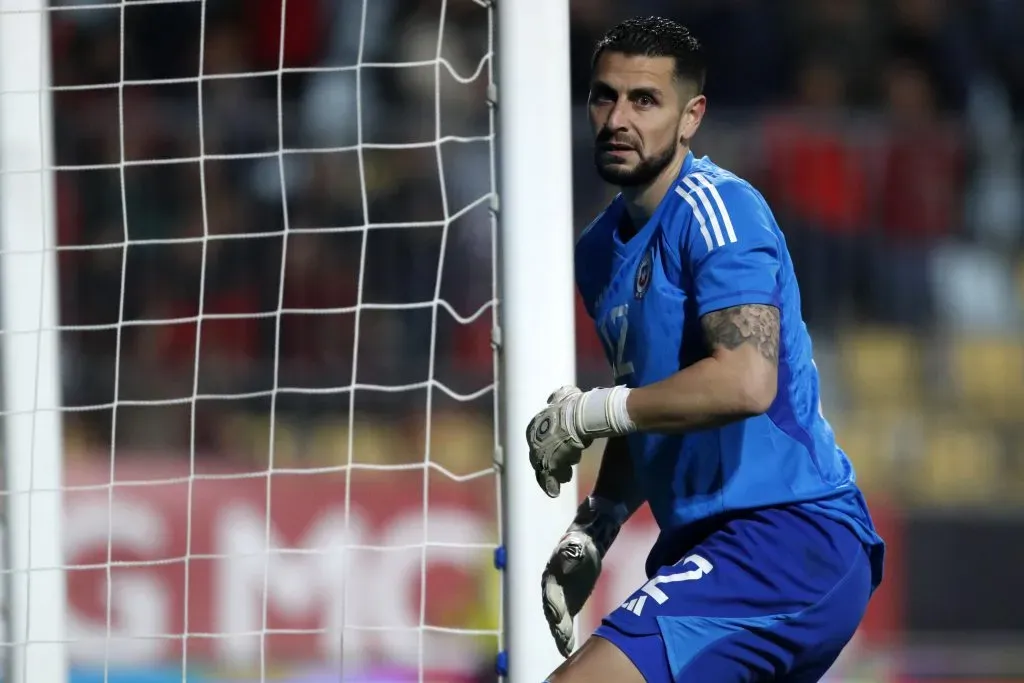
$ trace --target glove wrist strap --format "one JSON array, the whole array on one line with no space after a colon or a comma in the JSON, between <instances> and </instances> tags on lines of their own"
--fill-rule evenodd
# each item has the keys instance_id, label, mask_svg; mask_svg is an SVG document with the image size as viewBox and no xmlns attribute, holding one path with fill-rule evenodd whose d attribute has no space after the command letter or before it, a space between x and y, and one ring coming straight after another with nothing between
<instances>
[{"instance_id":1,"label":"glove wrist strap","mask_svg":"<svg viewBox=\"0 0 1024 683\"><path fill-rule=\"evenodd\" d=\"M611 519L616 525L620 526L625 523L628 518L630 513L626 504L614 500L593 495L591 495L586 498L581 507L586 506L593 516L605 516Z\"/></svg>"},{"instance_id":2,"label":"glove wrist strap","mask_svg":"<svg viewBox=\"0 0 1024 683\"><path fill-rule=\"evenodd\" d=\"M583 394L576 408L575 421L577 429L583 436L594 438L627 435L636 431L636 426L628 414L627 399L631 390L625 386L616 386L609 388L597 388Z\"/></svg>"}]
</instances>

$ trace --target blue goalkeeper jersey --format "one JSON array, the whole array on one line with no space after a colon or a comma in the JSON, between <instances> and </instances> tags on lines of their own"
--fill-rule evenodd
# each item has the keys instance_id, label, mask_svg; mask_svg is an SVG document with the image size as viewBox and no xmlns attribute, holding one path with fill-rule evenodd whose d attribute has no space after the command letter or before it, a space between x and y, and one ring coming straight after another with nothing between
<instances>
[{"instance_id":1,"label":"blue goalkeeper jersey","mask_svg":"<svg viewBox=\"0 0 1024 683\"><path fill-rule=\"evenodd\" d=\"M753 509L798 505L847 525L872 551L880 581L882 543L874 529L849 459L837 444L833 431L820 409L818 373L812 356L812 343L802 317L799 290L785 240L764 198L747 182L704 158L698 159L689 154L678 177L646 225L624 242L618 230L626 209L619 195L579 238L575 255L576 281L589 315L593 318L618 384L636 387L658 382L708 355L699 319L709 312L745 304L768 304L779 308L781 319L777 397L766 413L717 428L683 434L639 433L629 436L629 452L647 500L662 533L648 564L649 572L670 553L674 541L709 522Z\"/></svg>"}]
</instances>

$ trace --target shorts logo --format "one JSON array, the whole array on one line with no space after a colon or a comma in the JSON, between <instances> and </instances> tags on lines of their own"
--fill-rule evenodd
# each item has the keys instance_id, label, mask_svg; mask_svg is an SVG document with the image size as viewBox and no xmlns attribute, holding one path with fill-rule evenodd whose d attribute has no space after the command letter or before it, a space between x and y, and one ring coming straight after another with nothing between
<instances>
[{"instance_id":1,"label":"shorts logo","mask_svg":"<svg viewBox=\"0 0 1024 683\"><path fill-rule=\"evenodd\" d=\"M644 296L650 285L652 274L652 266L653 260L652 249L648 248L641 260L637 270L634 290L635 298L640 299Z\"/></svg>"},{"instance_id":2,"label":"shorts logo","mask_svg":"<svg viewBox=\"0 0 1024 683\"><path fill-rule=\"evenodd\" d=\"M648 597L660 605L668 601L670 597L658 586L699 580L712 571L714 566L705 558L695 553L685 557L676 564L677 567L687 566L694 567L686 571L667 574L657 574L644 585L636 596L622 604L620 608L628 610L637 616L641 616Z\"/></svg>"}]
</instances>

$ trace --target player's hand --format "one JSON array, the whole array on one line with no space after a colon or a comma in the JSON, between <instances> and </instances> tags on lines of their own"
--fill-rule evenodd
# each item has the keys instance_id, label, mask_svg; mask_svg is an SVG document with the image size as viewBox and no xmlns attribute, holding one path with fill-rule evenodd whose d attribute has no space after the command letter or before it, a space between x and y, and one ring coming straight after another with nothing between
<instances>
[{"instance_id":1,"label":"player's hand","mask_svg":"<svg viewBox=\"0 0 1024 683\"><path fill-rule=\"evenodd\" d=\"M578 507L576 518L556 547L542 575L543 609L558 650L563 656L568 657L575 647L574 618L579 613L592 592L601 571L603 558L628 515L625 506L590 497Z\"/></svg>"},{"instance_id":2,"label":"player's hand","mask_svg":"<svg viewBox=\"0 0 1024 683\"><path fill-rule=\"evenodd\" d=\"M584 394L576 386L562 386L548 398L548 406L537 414L529 423L526 433L531 463L535 471L538 483L548 496L553 498L559 496L561 484L569 482L572 477L572 467L581 460L583 450L591 444L593 439L582 437L577 426L579 405Z\"/></svg>"}]
</instances>

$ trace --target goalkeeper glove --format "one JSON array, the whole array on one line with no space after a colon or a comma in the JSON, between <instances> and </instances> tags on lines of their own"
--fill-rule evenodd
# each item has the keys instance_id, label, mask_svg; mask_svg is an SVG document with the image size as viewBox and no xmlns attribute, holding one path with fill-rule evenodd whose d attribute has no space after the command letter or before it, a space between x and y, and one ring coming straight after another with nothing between
<instances>
[{"instance_id":1,"label":"goalkeeper glove","mask_svg":"<svg viewBox=\"0 0 1024 683\"><path fill-rule=\"evenodd\" d=\"M629 514L627 507L623 504L591 496L579 506L576 517L556 547L542 575L543 601L544 613L559 652L567 658L575 646L573 619L579 613L592 592L600 573L603 559Z\"/></svg>"},{"instance_id":2,"label":"goalkeeper glove","mask_svg":"<svg viewBox=\"0 0 1024 683\"><path fill-rule=\"evenodd\" d=\"M528 425L526 433L531 463L535 471L538 483L548 496L553 498L559 495L560 485L571 480L573 466L579 463L583 452L595 439L632 433L636 428L626 409L626 401L630 390L624 386L594 389L585 393L575 386L563 386L548 398L548 406L537 414Z\"/></svg>"}]
</instances>

